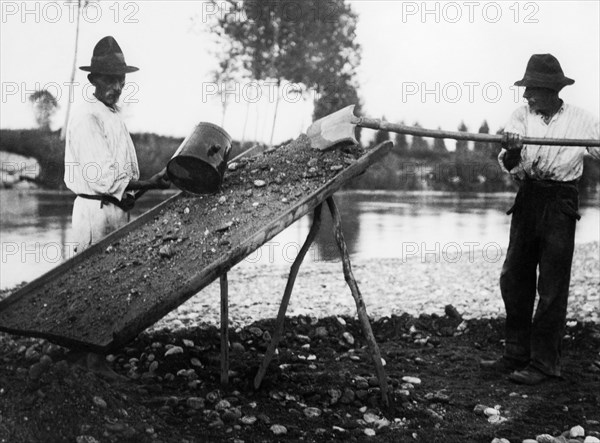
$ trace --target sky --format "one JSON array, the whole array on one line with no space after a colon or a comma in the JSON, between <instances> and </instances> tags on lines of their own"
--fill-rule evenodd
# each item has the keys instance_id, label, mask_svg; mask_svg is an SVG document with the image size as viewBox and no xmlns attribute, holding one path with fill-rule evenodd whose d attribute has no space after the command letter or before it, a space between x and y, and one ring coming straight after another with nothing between
<instances>
[{"instance_id":1,"label":"sky","mask_svg":"<svg viewBox=\"0 0 600 443\"><path fill-rule=\"evenodd\" d=\"M362 58L356 72L363 115L413 125L416 121L425 128L455 130L463 120L470 131L476 132L485 118L493 132L503 126L512 111L522 104L522 89L512 85L523 76L528 59L533 53L551 53L558 58L566 75L577 82L562 91L561 98L600 116L600 1L478 2L428 2L360 0L350 2L359 18L356 40L360 45ZM141 69L127 76L127 84L121 99L124 118L131 132L149 132L184 137L202 120L223 126L235 139L270 141L275 105L275 89L271 83L258 90L254 84L240 83L227 94L230 103L223 115L222 97L211 77L222 49L207 29L207 23L218 13L207 2L177 1L122 1L103 0L90 3L82 15L77 66L89 65L94 45L105 35L114 35L123 50L127 63ZM78 70L73 86L69 84L73 59L76 23L74 6L65 1L27 2L1 0L2 19L0 35L1 128L24 128L36 126L27 96L37 89L46 88L59 99L59 108L51 126L56 129L63 124L71 87L76 103L91 95L85 72ZM281 92L273 143L297 137L311 123L312 93L303 98L291 92L293 84ZM306 2L298 0L298 8L308 7Z\"/></svg>"}]
</instances>

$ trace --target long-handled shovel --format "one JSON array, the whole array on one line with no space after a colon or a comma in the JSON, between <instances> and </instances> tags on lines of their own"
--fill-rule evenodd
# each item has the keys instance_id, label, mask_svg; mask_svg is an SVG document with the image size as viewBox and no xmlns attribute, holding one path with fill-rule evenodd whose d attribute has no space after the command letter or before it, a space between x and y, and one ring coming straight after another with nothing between
<instances>
[{"instance_id":1,"label":"long-handled shovel","mask_svg":"<svg viewBox=\"0 0 600 443\"><path fill-rule=\"evenodd\" d=\"M362 117L355 117L353 104L318 120L309 126L307 133L312 147L321 150L326 150L340 143L358 143L355 137L355 126L417 136L498 143L502 143L503 135L460 132L427 129L402 125L388 122L384 120ZM600 147L600 140L536 138L523 137L523 145L531 144L536 145Z\"/></svg>"}]
</instances>

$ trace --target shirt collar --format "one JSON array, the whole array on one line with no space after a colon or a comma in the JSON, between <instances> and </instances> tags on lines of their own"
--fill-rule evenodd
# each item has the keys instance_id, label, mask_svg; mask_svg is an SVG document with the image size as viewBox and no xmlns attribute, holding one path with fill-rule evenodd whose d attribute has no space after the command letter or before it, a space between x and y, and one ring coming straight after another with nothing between
<instances>
[{"instance_id":1,"label":"shirt collar","mask_svg":"<svg viewBox=\"0 0 600 443\"><path fill-rule=\"evenodd\" d=\"M118 114L120 109L119 108L116 104L114 108L113 108L106 105L95 97L96 96L92 96L91 101L96 106L109 111L113 113Z\"/></svg>"}]
</instances>

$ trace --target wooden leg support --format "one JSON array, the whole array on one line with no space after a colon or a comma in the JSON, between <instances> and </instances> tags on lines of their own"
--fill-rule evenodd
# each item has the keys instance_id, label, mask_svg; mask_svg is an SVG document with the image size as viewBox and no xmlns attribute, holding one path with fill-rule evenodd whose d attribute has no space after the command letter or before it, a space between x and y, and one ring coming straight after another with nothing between
<instances>
[{"instance_id":1,"label":"wooden leg support","mask_svg":"<svg viewBox=\"0 0 600 443\"><path fill-rule=\"evenodd\" d=\"M221 368L220 379L221 385L225 386L228 385L229 380L228 376L229 372L229 347L228 324L228 282L227 273L225 273L220 276L221 310Z\"/></svg>"},{"instance_id":2,"label":"wooden leg support","mask_svg":"<svg viewBox=\"0 0 600 443\"><path fill-rule=\"evenodd\" d=\"M345 280L349 287L356 304L359 320L372 358L375 365L381 391L382 399L384 405L389 407L387 378L383 366L380 351L373 334L364 302L357 284L352 272L349 255L341 227L341 218L333 197L328 197L327 202L333 221L333 227L335 239L341 254L343 269Z\"/></svg>"},{"instance_id":3,"label":"wooden leg support","mask_svg":"<svg viewBox=\"0 0 600 443\"><path fill-rule=\"evenodd\" d=\"M270 343L254 381L255 390L259 388L265 375L267 369L278 345L282 335L285 316L297 274L300 266L311 245L316 237L321 225L321 213L322 205L320 204L315 208L312 225L306 239L295 260L291 268L280 306L276 323L275 330Z\"/></svg>"}]
</instances>

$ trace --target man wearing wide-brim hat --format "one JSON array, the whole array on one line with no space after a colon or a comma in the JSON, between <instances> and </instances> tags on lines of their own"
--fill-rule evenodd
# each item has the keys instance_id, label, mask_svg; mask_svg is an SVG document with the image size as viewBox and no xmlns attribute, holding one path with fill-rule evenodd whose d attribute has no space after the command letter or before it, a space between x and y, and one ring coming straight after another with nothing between
<instances>
[{"instance_id":1,"label":"man wearing wide-brim hat","mask_svg":"<svg viewBox=\"0 0 600 443\"><path fill-rule=\"evenodd\" d=\"M575 82L565 76L558 60L550 54L534 54L529 60L524 76L514 85L525 87L523 96L528 104L515 110L505 127L505 141L499 159L501 167L518 181L520 186L513 207L507 212L512 215L509 245L500 278L500 287L506 311L505 342L504 356L497 360L485 360L480 363L483 368L510 372L509 379L517 383L533 385L561 377L561 345L564 334L576 222L580 217L578 213L578 180L582 177L584 155L587 149L596 159L600 158L600 148L522 145L521 137L600 139L600 125L598 119L583 109L565 103L558 97L562 88ZM539 301L534 313L536 291L539 295ZM536 283L536 270L540 274Z\"/></svg>"},{"instance_id":2,"label":"man wearing wide-brim hat","mask_svg":"<svg viewBox=\"0 0 600 443\"><path fill-rule=\"evenodd\" d=\"M73 228L76 251L80 252L129 221L128 211L133 207L135 190L161 188L167 188L170 184L163 178L163 174L158 174L147 180L139 180L139 171L136 153L129 133L120 115L117 105L125 83L125 75L137 71L137 67L127 65L121 48L113 37L108 36L101 39L95 46L90 66L81 66L81 70L89 72L88 79L95 88L93 98L87 98L73 113L68 125L65 154L65 173L64 180L67 187L77 195L73 210Z\"/></svg>"},{"instance_id":3,"label":"man wearing wide-brim hat","mask_svg":"<svg viewBox=\"0 0 600 443\"><path fill-rule=\"evenodd\" d=\"M137 67L127 65L121 48L113 37L108 36L101 39L94 48L90 66L81 66L81 70L89 72L88 79L95 88L92 98L88 98L74 110L68 125L65 152L65 170L64 181L67 187L76 194L72 215L72 240L76 243L75 251L80 252L111 232L121 227L129 221L129 210L134 206L136 190L159 189L168 188L170 184L161 172L146 180L140 180L137 158L131 137L120 115L117 105L125 83L125 75L137 71ZM104 357L92 353L84 354L82 358L87 359L87 366L99 373L112 377L117 375L105 366Z\"/></svg>"}]
</instances>

